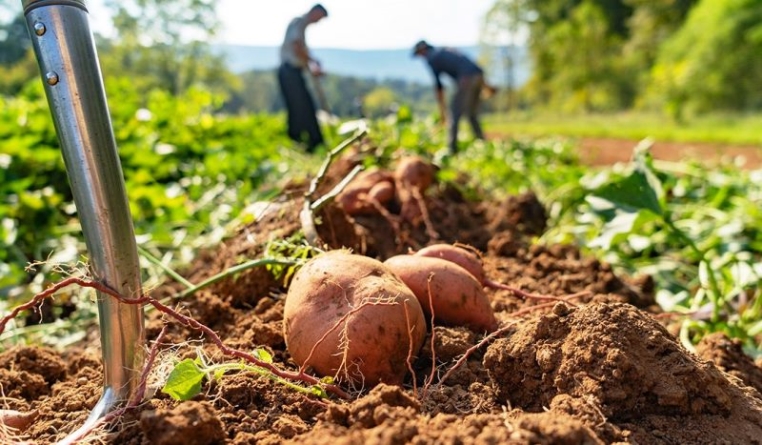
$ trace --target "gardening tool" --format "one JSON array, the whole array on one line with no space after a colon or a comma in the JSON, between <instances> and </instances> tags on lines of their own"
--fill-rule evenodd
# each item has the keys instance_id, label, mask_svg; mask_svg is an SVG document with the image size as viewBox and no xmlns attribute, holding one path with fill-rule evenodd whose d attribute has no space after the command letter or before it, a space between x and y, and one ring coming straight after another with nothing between
<instances>
[{"instance_id":1,"label":"gardening tool","mask_svg":"<svg viewBox=\"0 0 762 445\"><path fill-rule=\"evenodd\" d=\"M61 148L90 259L90 271L94 279L108 286L126 298L138 298L141 294L140 273L132 220L129 210L121 165L118 155L96 51L88 20L88 13L84 0L21 0ZM144 324L142 308L138 305L125 304L101 291L97 295L104 374L103 394L80 430L85 429L132 395L136 391L144 359Z\"/></svg>"},{"instance_id":2,"label":"gardening tool","mask_svg":"<svg viewBox=\"0 0 762 445\"><path fill-rule=\"evenodd\" d=\"M318 99L318 103L320 108L321 109L330 115L331 114L324 91L322 85L321 78L322 74L318 75L313 74L312 77L313 81L313 85L316 95Z\"/></svg>"},{"instance_id":3,"label":"gardening tool","mask_svg":"<svg viewBox=\"0 0 762 445\"><path fill-rule=\"evenodd\" d=\"M324 110L329 116L331 114L322 85L321 79L324 74L321 64L316 60L310 60L308 70L309 71L312 79L313 89L318 100L319 109Z\"/></svg>"}]
</instances>

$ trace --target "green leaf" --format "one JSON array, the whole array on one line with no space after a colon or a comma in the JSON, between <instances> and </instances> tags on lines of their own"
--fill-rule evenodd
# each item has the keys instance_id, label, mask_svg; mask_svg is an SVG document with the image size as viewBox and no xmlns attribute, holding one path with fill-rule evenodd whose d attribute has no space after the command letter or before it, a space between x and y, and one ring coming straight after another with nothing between
<instances>
[{"instance_id":1,"label":"green leaf","mask_svg":"<svg viewBox=\"0 0 762 445\"><path fill-rule=\"evenodd\" d=\"M657 192L649 181L646 174L643 171L635 170L630 175L619 180L607 184L594 191L593 195L608 200L623 210L630 212L636 212L640 210L648 210L657 215L663 215L664 211L658 197Z\"/></svg>"},{"instance_id":2,"label":"green leaf","mask_svg":"<svg viewBox=\"0 0 762 445\"><path fill-rule=\"evenodd\" d=\"M751 325L747 330L748 335L753 337L758 335L762 333L762 320L759 320Z\"/></svg>"},{"instance_id":3,"label":"green leaf","mask_svg":"<svg viewBox=\"0 0 762 445\"><path fill-rule=\"evenodd\" d=\"M587 245L592 248L599 247L608 250L613 246L625 240L629 235L639 233L639 229L646 223L658 219L652 213L643 211L637 212L617 212L616 216L602 227L599 235Z\"/></svg>"},{"instance_id":4,"label":"green leaf","mask_svg":"<svg viewBox=\"0 0 762 445\"><path fill-rule=\"evenodd\" d=\"M173 399L182 401L190 399L201 392L201 384L205 374L192 359L185 359L177 364L170 374L168 379L161 391L172 397Z\"/></svg>"},{"instance_id":5,"label":"green leaf","mask_svg":"<svg viewBox=\"0 0 762 445\"><path fill-rule=\"evenodd\" d=\"M268 363L273 363L273 357L268 351L264 349L258 348L253 353L254 357L261 361L270 364Z\"/></svg>"},{"instance_id":6,"label":"green leaf","mask_svg":"<svg viewBox=\"0 0 762 445\"><path fill-rule=\"evenodd\" d=\"M328 396L327 392L321 386L317 385L314 385L310 387L310 392L314 395L321 398L327 398Z\"/></svg>"},{"instance_id":7,"label":"green leaf","mask_svg":"<svg viewBox=\"0 0 762 445\"><path fill-rule=\"evenodd\" d=\"M699 264L699 281L702 288L706 289L710 289L711 287L710 277L711 273L710 268L711 267L707 261L702 260Z\"/></svg>"},{"instance_id":8,"label":"green leaf","mask_svg":"<svg viewBox=\"0 0 762 445\"><path fill-rule=\"evenodd\" d=\"M650 151L653 144L653 140L649 138L646 138L637 145L634 150L634 161L636 170L643 174L650 187L654 192L658 201L660 202L660 207L663 207L663 202L659 198L664 196L662 184L657 176L653 161L653 157Z\"/></svg>"}]
</instances>

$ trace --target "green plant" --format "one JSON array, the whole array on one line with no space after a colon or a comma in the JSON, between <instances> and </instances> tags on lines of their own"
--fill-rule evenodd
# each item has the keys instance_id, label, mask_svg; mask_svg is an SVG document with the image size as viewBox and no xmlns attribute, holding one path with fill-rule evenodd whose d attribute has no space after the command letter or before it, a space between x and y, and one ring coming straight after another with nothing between
<instances>
[{"instance_id":1,"label":"green plant","mask_svg":"<svg viewBox=\"0 0 762 445\"><path fill-rule=\"evenodd\" d=\"M196 359L185 359L177 363L168 377L162 391L174 399L182 401L191 399L201 392L202 384L205 379L209 381L216 381L220 379L227 373L236 371L241 372L250 372L270 379L286 386L295 391L323 398L328 397L326 392L320 385L303 386L273 374L270 370L241 361L234 363L230 362L214 364L210 363L201 350L198 350ZM265 363L272 364L273 360L271 355L267 350L260 348L254 350L252 354L257 359ZM323 378L322 382L328 384L333 383L331 378Z\"/></svg>"},{"instance_id":2,"label":"green plant","mask_svg":"<svg viewBox=\"0 0 762 445\"><path fill-rule=\"evenodd\" d=\"M604 259L630 274L643 273L651 274L657 282L657 300L664 309L685 314L681 335L689 347L708 332L722 331L745 342L747 349L755 355L759 355L762 311L758 288L762 282L762 263L760 259L760 213L754 201L761 191L742 172L718 169L712 172L698 165L665 166L659 170L650 155L648 140L635 149L633 164L623 171L606 170L582 180L588 195L573 214L576 220L560 225L545 237L549 241L564 231L573 232L580 243L598 251Z\"/></svg>"}]
</instances>

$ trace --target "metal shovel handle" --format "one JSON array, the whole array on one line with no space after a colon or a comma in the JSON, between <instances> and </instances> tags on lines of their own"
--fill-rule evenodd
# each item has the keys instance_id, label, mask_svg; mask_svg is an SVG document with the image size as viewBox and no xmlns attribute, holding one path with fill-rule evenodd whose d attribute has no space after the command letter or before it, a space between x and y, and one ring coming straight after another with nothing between
<instances>
[{"instance_id":1,"label":"metal shovel handle","mask_svg":"<svg viewBox=\"0 0 762 445\"><path fill-rule=\"evenodd\" d=\"M23 0L24 11L61 148L87 248L93 277L126 297L138 297L141 293L140 270L132 220L129 210L122 170L117 151L97 55L88 20L88 14L84 0ZM104 374L103 394L87 421L95 421L134 393L144 360L144 325L142 308L137 305L126 305L107 295L98 292L98 305Z\"/></svg>"}]
</instances>

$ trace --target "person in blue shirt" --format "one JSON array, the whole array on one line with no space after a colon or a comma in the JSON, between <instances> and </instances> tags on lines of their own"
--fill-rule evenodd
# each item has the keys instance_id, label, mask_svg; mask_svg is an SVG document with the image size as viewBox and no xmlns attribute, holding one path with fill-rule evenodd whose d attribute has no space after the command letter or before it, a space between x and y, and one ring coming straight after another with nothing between
<instances>
[{"instance_id":1,"label":"person in blue shirt","mask_svg":"<svg viewBox=\"0 0 762 445\"><path fill-rule=\"evenodd\" d=\"M313 58L306 44L305 33L307 26L318 22L328 15L327 10L320 4L315 4L307 13L292 20L288 26L284 40L280 50L280 58L281 62L278 72L278 80L287 111L288 136L293 140L306 143L308 152L314 151L317 146L323 144L324 140L317 120L315 103L307 87L303 72L308 69L312 75L317 76L321 75L322 71L319 61Z\"/></svg>"},{"instance_id":2,"label":"person in blue shirt","mask_svg":"<svg viewBox=\"0 0 762 445\"><path fill-rule=\"evenodd\" d=\"M447 118L444 94L444 89L441 79L442 73L449 76L456 82L456 90L451 99L450 110L449 149L451 153L457 152L458 130L460 118L465 114L472 128L474 136L479 139L485 139L478 117L478 111L482 90L485 86L483 71L476 63L455 49L434 47L422 39L414 45L413 56L424 58L433 72L435 83L435 92L443 123L447 123Z\"/></svg>"}]
</instances>

